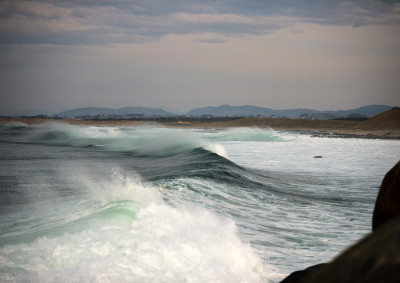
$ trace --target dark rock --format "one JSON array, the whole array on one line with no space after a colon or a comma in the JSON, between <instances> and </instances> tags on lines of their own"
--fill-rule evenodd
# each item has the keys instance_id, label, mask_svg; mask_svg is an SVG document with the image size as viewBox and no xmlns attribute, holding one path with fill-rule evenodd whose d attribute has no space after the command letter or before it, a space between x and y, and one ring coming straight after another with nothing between
<instances>
[{"instance_id":1,"label":"dark rock","mask_svg":"<svg viewBox=\"0 0 400 283\"><path fill-rule=\"evenodd\" d=\"M305 270L294 272L280 283L300 283L304 282L311 283L335 283L339 282L348 283L396 283L400 282L400 216L388 222L344 252L331 262L324 265L317 265Z\"/></svg>"},{"instance_id":2,"label":"dark rock","mask_svg":"<svg viewBox=\"0 0 400 283\"><path fill-rule=\"evenodd\" d=\"M312 266L300 271L296 271L292 273L282 281L280 282L283 283L296 283L307 282L303 280L308 276L326 264L318 264L316 265Z\"/></svg>"},{"instance_id":3,"label":"dark rock","mask_svg":"<svg viewBox=\"0 0 400 283\"><path fill-rule=\"evenodd\" d=\"M377 198L374 209L372 223L372 227L373 231L380 227L388 221L397 216L400 216L400 160L385 176L382 182Z\"/></svg>"},{"instance_id":4,"label":"dark rock","mask_svg":"<svg viewBox=\"0 0 400 283\"><path fill-rule=\"evenodd\" d=\"M400 282L400 216L388 222L384 225L360 241L355 245L343 253L332 262L325 265L308 276L301 281L295 281L297 282L318 283L322 282L327 283L347 282L380 283L391 283Z\"/></svg>"},{"instance_id":5,"label":"dark rock","mask_svg":"<svg viewBox=\"0 0 400 283\"><path fill-rule=\"evenodd\" d=\"M301 271L294 272L284 279L281 283L297 283L305 282L309 283L324 282L328 283L333 282L393 283L400 282L400 160L385 176L382 182L375 205L373 216L373 232L341 254L336 259L329 263L316 265Z\"/></svg>"},{"instance_id":6,"label":"dark rock","mask_svg":"<svg viewBox=\"0 0 400 283\"><path fill-rule=\"evenodd\" d=\"M323 156L315 156L312 158L323 158Z\"/></svg>"}]
</instances>

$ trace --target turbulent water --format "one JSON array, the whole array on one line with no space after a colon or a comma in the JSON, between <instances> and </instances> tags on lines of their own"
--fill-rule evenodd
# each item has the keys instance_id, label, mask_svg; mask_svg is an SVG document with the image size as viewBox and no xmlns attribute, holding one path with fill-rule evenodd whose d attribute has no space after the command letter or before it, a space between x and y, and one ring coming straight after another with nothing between
<instances>
[{"instance_id":1,"label":"turbulent water","mask_svg":"<svg viewBox=\"0 0 400 283\"><path fill-rule=\"evenodd\" d=\"M398 161L400 154L400 141L311 137L310 135L249 128L218 130L171 129L160 127L84 127L61 124L45 124L28 126L21 123L0 126L0 282L277 282L292 271L329 260L355 241L370 231L373 206L383 175Z\"/></svg>"}]
</instances>

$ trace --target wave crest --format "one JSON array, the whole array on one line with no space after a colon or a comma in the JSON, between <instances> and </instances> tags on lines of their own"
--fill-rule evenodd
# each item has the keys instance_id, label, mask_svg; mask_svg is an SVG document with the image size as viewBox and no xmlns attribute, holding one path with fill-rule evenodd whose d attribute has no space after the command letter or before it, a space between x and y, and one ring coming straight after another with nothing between
<instances>
[{"instance_id":1,"label":"wave crest","mask_svg":"<svg viewBox=\"0 0 400 283\"><path fill-rule=\"evenodd\" d=\"M30 132L23 136L19 136L19 141L41 143L63 146L74 146L91 147L104 151L133 152L138 155L147 156L167 156L174 155L190 151L197 148L202 148L218 154L227 158L226 150L220 145L211 142L202 137L192 134L180 129L173 129L161 127L100 127L90 126L86 127L69 125L60 123L46 123L31 127Z\"/></svg>"}]
</instances>

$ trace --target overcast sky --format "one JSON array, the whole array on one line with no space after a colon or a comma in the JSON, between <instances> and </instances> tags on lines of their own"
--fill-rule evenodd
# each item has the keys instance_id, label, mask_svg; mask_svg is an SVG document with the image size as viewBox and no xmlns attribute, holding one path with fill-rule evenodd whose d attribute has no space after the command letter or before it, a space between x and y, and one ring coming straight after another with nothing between
<instances>
[{"instance_id":1,"label":"overcast sky","mask_svg":"<svg viewBox=\"0 0 400 283\"><path fill-rule=\"evenodd\" d=\"M180 1L144 0L140 1L86 0L32 1L0 0L0 110L21 109L49 109L55 111L91 106L118 108L128 106L168 107L187 110L197 107L226 104L237 105L255 105L277 109L306 107L321 110L354 108L370 104L400 105L400 2L364 0L355 1L261 0Z\"/></svg>"}]
</instances>

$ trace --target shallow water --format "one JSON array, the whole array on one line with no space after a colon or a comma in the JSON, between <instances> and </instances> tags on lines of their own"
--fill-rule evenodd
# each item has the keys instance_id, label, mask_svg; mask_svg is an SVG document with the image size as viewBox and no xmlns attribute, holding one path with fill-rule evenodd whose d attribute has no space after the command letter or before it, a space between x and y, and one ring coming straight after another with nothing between
<instances>
[{"instance_id":1,"label":"shallow water","mask_svg":"<svg viewBox=\"0 0 400 283\"><path fill-rule=\"evenodd\" d=\"M222 130L196 130L155 127L82 127L59 124L33 125L15 124L0 127L0 281L68 282L72 281L103 282L137 281L144 282L242 282L279 281L292 271L329 260L349 245L370 231L372 211L380 183L385 173L399 160L400 142L391 140L320 138L286 132L252 128L241 128Z\"/></svg>"}]
</instances>

